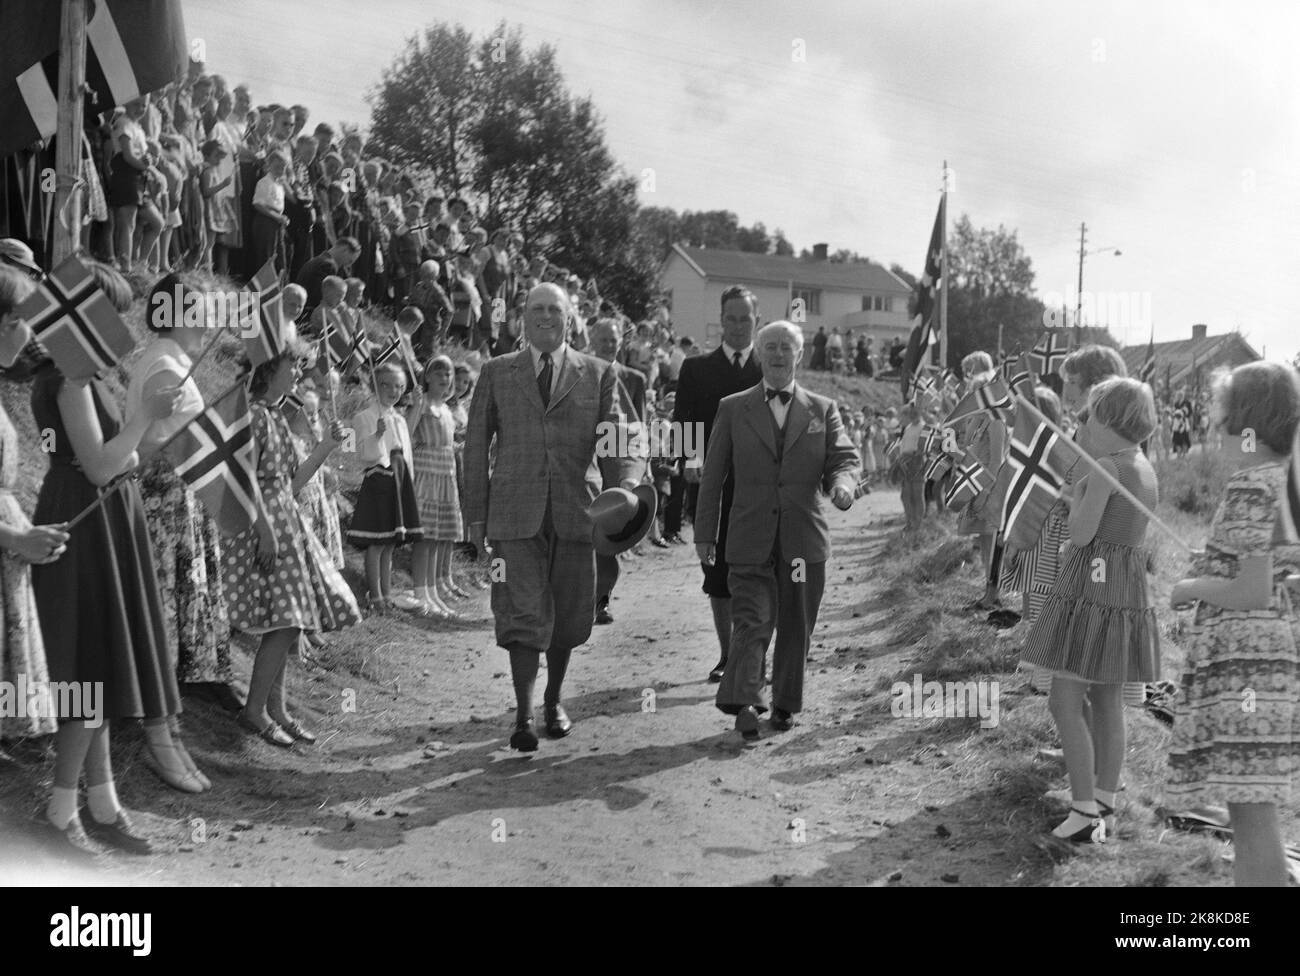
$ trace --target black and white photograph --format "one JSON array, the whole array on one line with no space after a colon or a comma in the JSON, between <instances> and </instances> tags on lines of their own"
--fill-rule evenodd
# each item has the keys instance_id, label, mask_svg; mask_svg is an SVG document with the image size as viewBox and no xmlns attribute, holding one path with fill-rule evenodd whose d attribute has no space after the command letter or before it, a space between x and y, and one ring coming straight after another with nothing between
<instances>
[{"instance_id":1,"label":"black and white photograph","mask_svg":"<svg viewBox=\"0 0 1300 976\"><path fill-rule=\"evenodd\" d=\"M1085 959L1160 947L1222 954L1266 945L1237 888L1300 886L1300 321L1285 295L1300 265L1300 7L1288 0L654 0L372 0L0 0L0 885L50 889L24 942L154 957L182 928L148 912L115 926L110 889L178 889L139 903L181 918L193 888L612 887L1121 888L1121 899L1017 921L1054 949L1086 933ZM959 909L970 926L1005 923L1011 904ZM288 928L320 923L317 907L283 898Z\"/></svg>"}]
</instances>

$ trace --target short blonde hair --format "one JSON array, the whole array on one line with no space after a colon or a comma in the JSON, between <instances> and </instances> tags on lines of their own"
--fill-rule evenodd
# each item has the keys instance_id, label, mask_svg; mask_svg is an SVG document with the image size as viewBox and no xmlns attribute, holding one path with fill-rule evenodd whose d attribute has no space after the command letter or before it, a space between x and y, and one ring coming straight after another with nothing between
<instances>
[{"instance_id":1,"label":"short blonde hair","mask_svg":"<svg viewBox=\"0 0 1300 976\"><path fill-rule=\"evenodd\" d=\"M1131 443L1139 443L1150 437L1157 425L1157 415L1153 395L1149 385L1132 378L1115 376L1096 383L1089 391L1088 408L1090 415L1100 423Z\"/></svg>"},{"instance_id":2,"label":"short blonde hair","mask_svg":"<svg viewBox=\"0 0 1300 976\"><path fill-rule=\"evenodd\" d=\"M1060 370L1062 378L1068 373L1076 378L1082 391L1086 391L1105 379L1113 377L1128 377L1127 369L1118 351L1112 348L1095 344L1089 344L1070 352L1063 361Z\"/></svg>"},{"instance_id":3,"label":"short blonde hair","mask_svg":"<svg viewBox=\"0 0 1300 976\"><path fill-rule=\"evenodd\" d=\"M982 351L977 351L969 354L962 359L961 366L963 377L973 384L982 384L990 380L994 371L993 361L989 354Z\"/></svg>"},{"instance_id":4,"label":"short blonde hair","mask_svg":"<svg viewBox=\"0 0 1300 976\"><path fill-rule=\"evenodd\" d=\"M1217 371L1212 378L1214 420L1230 435L1239 435L1248 427L1255 432L1256 439L1281 455L1290 454L1297 425L1300 421L1300 385L1295 370L1289 366L1274 362L1261 361L1244 364L1234 369Z\"/></svg>"}]
</instances>

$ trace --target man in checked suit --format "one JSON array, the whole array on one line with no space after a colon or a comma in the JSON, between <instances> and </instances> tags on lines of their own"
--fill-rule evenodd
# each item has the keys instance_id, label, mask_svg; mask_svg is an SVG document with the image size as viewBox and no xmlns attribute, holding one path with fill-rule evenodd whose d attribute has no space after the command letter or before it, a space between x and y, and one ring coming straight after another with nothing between
<instances>
[{"instance_id":1,"label":"man in checked suit","mask_svg":"<svg viewBox=\"0 0 1300 976\"><path fill-rule=\"evenodd\" d=\"M622 425L615 373L606 362L574 351L565 341L571 310L563 288L543 283L530 291L525 310L525 348L485 362L471 403L464 455L464 511L471 541L482 554L486 537L502 563L503 579L494 578L491 599L498 645L508 650L517 701L516 727L509 743L514 750L532 752L539 746L533 727L533 697L541 653L547 656L548 676L544 696L545 729L552 738L567 735L573 725L561 705L561 690L572 648L588 640L592 627L595 597L594 527L586 510L605 482L631 490L638 484L642 462L636 458L596 457L602 424ZM489 471L489 447L495 438L495 459Z\"/></svg>"},{"instance_id":2,"label":"man in checked suit","mask_svg":"<svg viewBox=\"0 0 1300 976\"><path fill-rule=\"evenodd\" d=\"M709 355L684 360L679 377L673 417L677 430L693 433L695 449L701 456L685 459L684 478L690 484L698 484L714 420L720 401L728 395L750 388L761 380L761 372L753 354L753 334L761 319L757 298L744 286L732 286L723 292L721 298L722 345ZM720 681L726 665L731 637L731 593L728 587L727 554L727 516L730 510L733 488L728 478L722 487L720 534L716 541L715 561L703 565L703 590L709 597L720 650L720 659L708 676L710 682ZM696 542L703 541L696 529Z\"/></svg>"},{"instance_id":3,"label":"man in checked suit","mask_svg":"<svg viewBox=\"0 0 1300 976\"><path fill-rule=\"evenodd\" d=\"M715 543L721 531L720 513L723 485L729 474L735 486L727 538L732 614L731 643L716 700L718 709L736 716L736 727L747 741L758 738L758 713L764 711L762 661L774 628L776 632L772 671L772 727L781 732L793 727L793 715L801 710L805 661L824 588L825 563L830 551L829 532L818 493L824 488L838 509L847 510L852 503L860 459L842 425L837 405L829 398L808 392L794 382L803 349L802 330L788 322L776 321L760 329L755 344L763 375L762 383L721 400L707 451L696 516L695 546L703 564L715 562Z\"/></svg>"}]
</instances>

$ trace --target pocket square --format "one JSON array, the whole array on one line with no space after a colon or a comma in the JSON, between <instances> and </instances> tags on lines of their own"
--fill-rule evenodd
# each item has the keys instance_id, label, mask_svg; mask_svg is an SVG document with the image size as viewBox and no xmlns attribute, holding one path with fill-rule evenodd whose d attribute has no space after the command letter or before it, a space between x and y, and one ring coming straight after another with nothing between
<instances>
[{"instance_id":1,"label":"pocket square","mask_svg":"<svg viewBox=\"0 0 1300 976\"><path fill-rule=\"evenodd\" d=\"M819 419L813 419L809 424L807 431L810 433L821 433L826 430L824 422Z\"/></svg>"}]
</instances>

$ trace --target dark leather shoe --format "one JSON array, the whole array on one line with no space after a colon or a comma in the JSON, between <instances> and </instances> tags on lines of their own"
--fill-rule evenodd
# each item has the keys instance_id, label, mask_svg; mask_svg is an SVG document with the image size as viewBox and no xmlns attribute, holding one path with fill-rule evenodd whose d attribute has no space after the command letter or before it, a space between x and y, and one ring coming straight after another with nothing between
<instances>
[{"instance_id":1,"label":"dark leather shoe","mask_svg":"<svg viewBox=\"0 0 1300 976\"><path fill-rule=\"evenodd\" d=\"M664 549L669 548L669 543L659 537L655 537L650 540L652 545Z\"/></svg>"},{"instance_id":2,"label":"dark leather shoe","mask_svg":"<svg viewBox=\"0 0 1300 976\"><path fill-rule=\"evenodd\" d=\"M52 846L56 847L60 853L75 855L81 857L91 857L106 854L106 850L88 836L79 817L74 816L65 829L60 830L47 819L42 818L43 824L48 833Z\"/></svg>"},{"instance_id":3,"label":"dark leather shoe","mask_svg":"<svg viewBox=\"0 0 1300 976\"><path fill-rule=\"evenodd\" d=\"M744 741L754 741L759 739L759 727L757 711L754 706L745 706L736 714L735 725L736 730L741 732Z\"/></svg>"},{"instance_id":4,"label":"dark leather shoe","mask_svg":"<svg viewBox=\"0 0 1300 976\"><path fill-rule=\"evenodd\" d=\"M509 743L511 749L522 752L533 752L538 750L539 740L533 729L533 723L531 719L525 722L517 724Z\"/></svg>"},{"instance_id":5,"label":"dark leather shoe","mask_svg":"<svg viewBox=\"0 0 1300 976\"><path fill-rule=\"evenodd\" d=\"M723 659L718 662L710 672L708 678L708 683L720 683L724 674L727 660Z\"/></svg>"},{"instance_id":6,"label":"dark leather shoe","mask_svg":"<svg viewBox=\"0 0 1300 976\"><path fill-rule=\"evenodd\" d=\"M794 722L793 716L788 712L774 706L770 720L771 727L777 731L784 732L792 729Z\"/></svg>"},{"instance_id":7,"label":"dark leather shoe","mask_svg":"<svg viewBox=\"0 0 1300 976\"><path fill-rule=\"evenodd\" d=\"M128 853L139 855L150 855L153 851L150 841L134 827L125 810L120 810L117 818L112 824L102 824L95 820L88 809L83 809L81 819L88 834L97 841L119 849Z\"/></svg>"},{"instance_id":8,"label":"dark leather shoe","mask_svg":"<svg viewBox=\"0 0 1300 976\"><path fill-rule=\"evenodd\" d=\"M569 734L573 725L562 706L558 704L552 705L544 705L544 716L545 730L550 738L563 738Z\"/></svg>"},{"instance_id":9,"label":"dark leather shoe","mask_svg":"<svg viewBox=\"0 0 1300 976\"><path fill-rule=\"evenodd\" d=\"M597 608L594 620L597 625L604 625L612 623L614 619L611 613L609 612L607 603L602 602Z\"/></svg>"}]
</instances>

